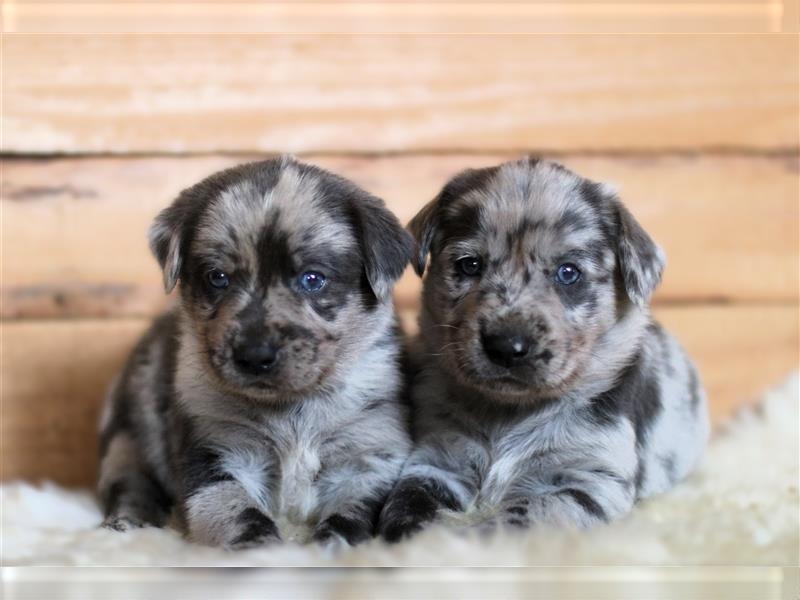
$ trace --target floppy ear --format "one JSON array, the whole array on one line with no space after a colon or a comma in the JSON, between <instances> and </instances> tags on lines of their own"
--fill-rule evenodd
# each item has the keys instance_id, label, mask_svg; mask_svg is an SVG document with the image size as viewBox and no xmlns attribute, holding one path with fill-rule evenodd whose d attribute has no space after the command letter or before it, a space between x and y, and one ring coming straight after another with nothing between
<instances>
[{"instance_id":1,"label":"floppy ear","mask_svg":"<svg viewBox=\"0 0 800 600\"><path fill-rule=\"evenodd\" d=\"M437 232L442 225L443 211L448 205L469 191L478 187L490 176L497 171L497 166L479 169L467 169L459 173L450 180L433 200L427 204L412 218L407 227L416 240L416 251L414 261L414 269L419 276L423 275L426 267L427 258L435 239Z\"/></svg>"},{"instance_id":2,"label":"floppy ear","mask_svg":"<svg viewBox=\"0 0 800 600\"><path fill-rule=\"evenodd\" d=\"M407 226L408 230L414 238L416 245L413 260L413 266L416 273L421 277L424 273L430 248L439 225L439 211L442 194L439 194L436 198L424 206L412 219Z\"/></svg>"},{"instance_id":3,"label":"floppy ear","mask_svg":"<svg viewBox=\"0 0 800 600\"><path fill-rule=\"evenodd\" d=\"M169 293L173 290L179 278L182 264L182 252L184 223L186 219L186 201L180 196L174 203L159 213L150 227L148 234L150 249L158 261L163 272L163 280L165 292Z\"/></svg>"},{"instance_id":4,"label":"floppy ear","mask_svg":"<svg viewBox=\"0 0 800 600\"><path fill-rule=\"evenodd\" d=\"M647 304L653 292L660 282L666 262L665 254L619 200L613 200L617 215L617 254L625 289L632 302L638 306L643 306Z\"/></svg>"},{"instance_id":5,"label":"floppy ear","mask_svg":"<svg viewBox=\"0 0 800 600\"><path fill-rule=\"evenodd\" d=\"M395 215L388 210L380 199L368 196L355 202L356 226L364 259L367 279L376 297L382 301L390 297L394 284L400 277L411 259L413 248L413 239L402 227Z\"/></svg>"}]
</instances>

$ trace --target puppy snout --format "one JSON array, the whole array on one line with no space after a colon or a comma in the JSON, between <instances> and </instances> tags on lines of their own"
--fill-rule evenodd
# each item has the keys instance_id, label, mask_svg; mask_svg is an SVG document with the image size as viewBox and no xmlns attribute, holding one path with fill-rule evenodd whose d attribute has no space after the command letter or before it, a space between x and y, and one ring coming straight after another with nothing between
<instances>
[{"instance_id":1,"label":"puppy snout","mask_svg":"<svg viewBox=\"0 0 800 600\"><path fill-rule=\"evenodd\" d=\"M263 374L269 371L275 364L278 360L279 350L278 346L272 342L268 341L263 341L254 343L241 343L236 345L233 350L233 358L236 365L243 372L256 375Z\"/></svg>"},{"instance_id":2,"label":"puppy snout","mask_svg":"<svg viewBox=\"0 0 800 600\"><path fill-rule=\"evenodd\" d=\"M527 337L521 334L508 331L496 333L481 333L481 339L482 345L485 353L492 363L505 367L511 367L524 361L528 358L532 345L532 341Z\"/></svg>"}]
</instances>

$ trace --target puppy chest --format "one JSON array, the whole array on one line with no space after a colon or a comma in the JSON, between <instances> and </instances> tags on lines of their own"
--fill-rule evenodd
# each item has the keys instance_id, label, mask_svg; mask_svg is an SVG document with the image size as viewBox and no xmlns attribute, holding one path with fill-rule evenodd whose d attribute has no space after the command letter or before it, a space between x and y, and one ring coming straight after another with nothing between
<instances>
[{"instance_id":1,"label":"puppy chest","mask_svg":"<svg viewBox=\"0 0 800 600\"><path fill-rule=\"evenodd\" d=\"M312 518L317 511L318 504L317 481L323 468L319 447L303 444L289 448L281 455L279 472L275 475L279 477L276 512L282 514L292 521L305 522Z\"/></svg>"},{"instance_id":2,"label":"puppy chest","mask_svg":"<svg viewBox=\"0 0 800 600\"><path fill-rule=\"evenodd\" d=\"M505 496L521 485L530 486L543 485L560 463L565 456L574 454L575 447L562 438L563 428L552 422L543 421L534 423L519 423L485 430L481 438L484 443L472 447L466 456L468 465L475 482L477 502L484 505L498 502Z\"/></svg>"},{"instance_id":3,"label":"puppy chest","mask_svg":"<svg viewBox=\"0 0 800 600\"><path fill-rule=\"evenodd\" d=\"M324 443L293 436L291 442L286 439L271 439L256 445L251 442L246 448L233 448L223 453L223 469L241 484L248 494L262 510L276 518L281 518L296 524L302 524L317 520L324 511L325 491L325 482L330 479L331 473L341 467L342 457L331 452Z\"/></svg>"}]
</instances>

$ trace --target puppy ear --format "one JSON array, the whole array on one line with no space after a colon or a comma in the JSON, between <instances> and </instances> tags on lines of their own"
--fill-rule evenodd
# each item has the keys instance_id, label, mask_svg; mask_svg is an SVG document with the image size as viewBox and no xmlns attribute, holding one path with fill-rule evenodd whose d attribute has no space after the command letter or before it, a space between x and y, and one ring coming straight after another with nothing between
<instances>
[{"instance_id":1,"label":"puppy ear","mask_svg":"<svg viewBox=\"0 0 800 600\"><path fill-rule=\"evenodd\" d=\"M173 290L179 278L182 264L182 234L186 211L180 198L170 206L160 212L150 227L148 235L150 249L158 261L162 269L165 292L169 293Z\"/></svg>"},{"instance_id":2,"label":"puppy ear","mask_svg":"<svg viewBox=\"0 0 800 600\"><path fill-rule=\"evenodd\" d=\"M412 219L407 226L408 230L414 238L416 246L412 263L415 271L420 278L424 273L426 267L427 259L434 237L439 225L440 201L443 194L439 194L436 198L424 206Z\"/></svg>"},{"instance_id":3,"label":"puppy ear","mask_svg":"<svg viewBox=\"0 0 800 600\"><path fill-rule=\"evenodd\" d=\"M665 253L652 239L623 204L615 198L614 203L617 215L617 254L622 276L623 283L628 296L633 303L640 307L646 305L655 289L660 282L666 262Z\"/></svg>"},{"instance_id":4,"label":"puppy ear","mask_svg":"<svg viewBox=\"0 0 800 600\"><path fill-rule=\"evenodd\" d=\"M390 297L394 284L400 277L411 259L413 248L413 239L402 227L395 215L388 210L380 199L371 196L367 196L356 203L356 227L364 260L367 279L374 294L381 302Z\"/></svg>"},{"instance_id":5,"label":"puppy ear","mask_svg":"<svg viewBox=\"0 0 800 600\"><path fill-rule=\"evenodd\" d=\"M416 240L416 252L414 260L414 269L419 276L423 275L426 267L427 259L435 240L437 231L442 227L443 211L453 202L471 190L477 189L498 171L498 166L478 169L467 169L459 173L449 181L435 198L421 209L409 223L407 227Z\"/></svg>"}]
</instances>

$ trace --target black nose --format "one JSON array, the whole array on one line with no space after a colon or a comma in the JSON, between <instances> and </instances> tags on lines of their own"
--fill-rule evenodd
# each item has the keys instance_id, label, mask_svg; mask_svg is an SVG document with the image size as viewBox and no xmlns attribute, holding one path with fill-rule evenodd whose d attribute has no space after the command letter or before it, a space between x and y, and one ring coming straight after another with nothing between
<instances>
[{"instance_id":1,"label":"black nose","mask_svg":"<svg viewBox=\"0 0 800 600\"><path fill-rule=\"evenodd\" d=\"M257 343L241 344L233 349L233 358L235 363L239 369L245 372L253 374L261 374L271 369L278 359L278 348L275 344L268 342L261 342Z\"/></svg>"},{"instance_id":2,"label":"black nose","mask_svg":"<svg viewBox=\"0 0 800 600\"><path fill-rule=\"evenodd\" d=\"M493 363L506 367L510 367L518 364L527 357L531 346L530 340L521 335L505 333L497 334L487 334L483 333L481 337L482 344L485 352L488 357Z\"/></svg>"}]
</instances>

